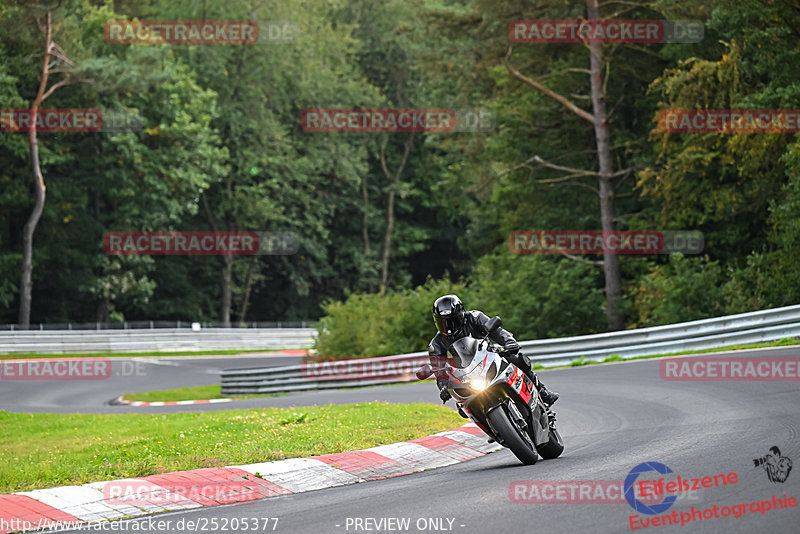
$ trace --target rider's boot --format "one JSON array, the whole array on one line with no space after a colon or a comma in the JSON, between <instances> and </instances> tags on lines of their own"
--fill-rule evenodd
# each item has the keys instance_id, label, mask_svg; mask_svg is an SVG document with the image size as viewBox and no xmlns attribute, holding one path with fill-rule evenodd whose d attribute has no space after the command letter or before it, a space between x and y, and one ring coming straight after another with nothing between
<instances>
[{"instance_id":1,"label":"rider's boot","mask_svg":"<svg viewBox=\"0 0 800 534\"><path fill-rule=\"evenodd\" d=\"M526 376L530 378L539 393L542 400L548 407L557 401L559 397L559 394L549 389L541 382L536 374L532 369L530 359L520 351L515 354L511 354L506 356L507 359L519 367Z\"/></svg>"},{"instance_id":2,"label":"rider's boot","mask_svg":"<svg viewBox=\"0 0 800 534\"><path fill-rule=\"evenodd\" d=\"M541 382L536 374L531 370L533 377L534 384L541 397L543 401L548 407L555 403L559 399L559 394L549 389Z\"/></svg>"}]
</instances>

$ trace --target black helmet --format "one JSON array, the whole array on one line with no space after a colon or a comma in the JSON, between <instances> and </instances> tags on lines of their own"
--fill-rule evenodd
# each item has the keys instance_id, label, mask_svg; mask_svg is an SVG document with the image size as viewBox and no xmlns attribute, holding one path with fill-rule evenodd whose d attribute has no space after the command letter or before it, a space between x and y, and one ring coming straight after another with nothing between
<instances>
[{"instance_id":1,"label":"black helmet","mask_svg":"<svg viewBox=\"0 0 800 534\"><path fill-rule=\"evenodd\" d=\"M442 296L435 301L432 310L434 321L438 331L449 338L456 338L463 337L463 329L465 325L464 307L461 301L456 295L451 294Z\"/></svg>"}]
</instances>

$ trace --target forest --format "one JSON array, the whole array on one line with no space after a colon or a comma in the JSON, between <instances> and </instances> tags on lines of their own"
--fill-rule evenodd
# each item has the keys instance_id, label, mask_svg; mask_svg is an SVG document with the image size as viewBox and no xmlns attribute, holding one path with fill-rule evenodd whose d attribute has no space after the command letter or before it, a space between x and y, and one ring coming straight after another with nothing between
<instances>
[{"instance_id":1,"label":"forest","mask_svg":"<svg viewBox=\"0 0 800 534\"><path fill-rule=\"evenodd\" d=\"M227 325L258 321L321 321L320 349L333 354L386 354L421 349L434 332L429 309L436 296L456 291L469 308L499 315L520 340L659 325L800 303L800 142L797 128L683 131L663 127L666 110L795 110L800 106L800 3L796 0L295 0L288 2L265 0L0 0L0 267L0 323L15 324L157 320L204 321ZM700 231L704 247L685 254L516 254L508 244L514 231ZM109 232L283 232L297 241L294 253L246 255L113 255L103 248ZM514 20L695 21L693 39L535 41L530 31L514 32ZM459 127L360 130L310 110L445 110ZM250 21L223 36L231 42L199 43L149 37L140 43L120 29L137 21ZM35 109L107 110L103 129L25 132L10 126L17 111Z\"/></svg>"}]
</instances>

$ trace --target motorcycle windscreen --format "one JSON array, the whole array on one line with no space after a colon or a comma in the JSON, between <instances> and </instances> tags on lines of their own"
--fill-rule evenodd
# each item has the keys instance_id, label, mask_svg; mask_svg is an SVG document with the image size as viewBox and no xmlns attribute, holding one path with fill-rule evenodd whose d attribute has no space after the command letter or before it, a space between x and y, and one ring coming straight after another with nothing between
<instances>
[{"instance_id":1,"label":"motorcycle windscreen","mask_svg":"<svg viewBox=\"0 0 800 534\"><path fill-rule=\"evenodd\" d=\"M478 350L478 340L468 336L460 339L454 342L449 349L449 352L453 359L454 363L453 362L454 367L462 369L468 367L473 360Z\"/></svg>"}]
</instances>

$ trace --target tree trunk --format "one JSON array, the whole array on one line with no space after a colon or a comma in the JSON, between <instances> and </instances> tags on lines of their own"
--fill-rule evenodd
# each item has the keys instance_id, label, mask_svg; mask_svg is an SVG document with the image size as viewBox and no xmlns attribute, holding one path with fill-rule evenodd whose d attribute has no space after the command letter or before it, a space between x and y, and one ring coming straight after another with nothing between
<instances>
[{"instance_id":1,"label":"tree trunk","mask_svg":"<svg viewBox=\"0 0 800 534\"><path fill-rule=\"evenodd\" d=\"M223 264L220 276L220 289L221 293L220 312L220 321L225 328L230 326L231 308L232 273L233 257L229 254L223 255ZM200 196L209 223L214 233L219 232L216 219L210 207L207 196L203 191ZM230 181L227 188L230 189Z\"/></svg>"},{"instance_id":2,"label":"tree trunk","mask_svg":"<svg viewBox=\"0 0 800 534\"><path fill-rule=\"evenodd\" d=\"M23 246L20 303L18 322L20 326L25 328L29 327L32 299L32 280L33 264L32 260L34 232L42 214L45 201L46 186L40 168L38 145L36 138L35 126L32 126L30 134L31 140L31 154L36 197L33 210L23 229ZM34 107L34 116L38 108Z\"/></svg>"},{"instance_id":3,"label":"tree trunk","mask_svg":"<svg viewBox=\"0 0 800 534\"><path fill-rule=\"evenodd\" d=\"M369 210L369 196L367 184L367 178L366 173L362 178L363 211L362 230L364 246L365 261L367 266L367 272L368 276L367 289L368 293L373 293L374 289L374 279L371 270L371 248L369 236L368 218Z\"/></svg>"},{"instance_id":4,"label":"tree trunk","mask_svg":"<svg viewBox=\"0 0 800 534\"><path fill-rule=\"evenodd\" d=\"M238 320L240 324L244 323L249 302L252 286L252 279L257 261L257 257L253 257L248 267L245 283L245 288Z\"/></svg>"},{"instance_id":5,"label":"tree trunk","mask_svg":"<svg viewBox=\"0 0 800 534\"><path fill-rule=\"evenodd\" d=\"M382 258L382 270L381 277L380 294L383 295L386 289L388 280L388 271L391 245L395 222L394 211L395 189L395 180L389 182L389 192L387 202L387 224L384 239Z\"/></svg>"},{"instance_id":6,"label":"tree trunk","mask_svg":"<svg viewBox=\"0 0 800 534\"><path fill-rule=\"evenodd\" d=\"M369 196L367 186L367 179L365 174L362 178L363 210L363 216L362 229L365 254L368 258L371 252L368 229Z\"/></svg>"},{"instance_id":7,"label":"tree trunk","mask_svg":"<svg viewBox=\"0 0 800 534\"><path fill-rule=\"evenodd\" d=\"M589 43L590 57L591 96L593 107L594 122L599 170L599 193L602 229L604 233L615 230L615 205L612 178L612 158L603 81L604 66L601 43ZM620 330L623 326L623 317L620 309L621 281L619 257L615 254L604 254L604 266L607 322L609 330ZM597 0L586 0L588 20L599 20Z\"/></svg>"},{"instance_id":8,"label":"tree trunk","mask_svg":"<svg viewBox=\"0 0 800 534\"><path fill-rule=\"evenodd\" d=\"M105 323L109 321L110 307L110 298L107 294L102 296L98 302L96 316L96 323Z\"/></svg>"},{"instance_id":9,"label":"tree trunk","mask_svg":"<svg viewBox=\"0 0 800 534\"><path fill-rule=\"evenodd\" d=\"M231 307L232 277L233 256L227 254L223 256L224 264L222 271L221 282L222 299L221 300L221 312L220 319L224 327L230 327Z\"/></svg>"},{"instance_id":10,"label":"tree trunk","mask_svg":"<svg viewBox=\"0 0 800 534\"><path fill-rule=\"evenodd\" d=\"M389 191L387 201L387 224L382 255L382 266L380 292L381 295L385 294L388 285L389 263L391 252L391 246L395 222L394 209L396 189L396 185L400 178L407 162L409 153L415 137L415 132L412 132L406 141L404 147L404 152L400 163L394 175L389 170L386 161L385 152L386 142L382 145L380 154L381 164L389 183Z\"/></svg>"},{"instance_id":11,"label":"tree trunk","mask_svg":"<svg viewBox=\"0 0 800 534\"><path fill-rule=\"evenodd\" d=\"M36 227L42 214L46 195L46 188L40 166L36 119L39 107L46 97L45 92L48 80L52 32L51 13L47 12L47 18L45 52L43 61L42 76L38 93L31 108L31 124L29 132L29 139L32 168L36 198L33 210L23 229L23 247L19 313L18 322L21 327L25 328L29 327L32 301L33 239Z\"/></svg>"}]
</instances>

